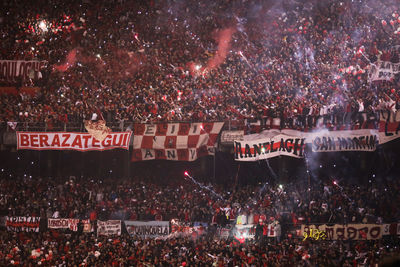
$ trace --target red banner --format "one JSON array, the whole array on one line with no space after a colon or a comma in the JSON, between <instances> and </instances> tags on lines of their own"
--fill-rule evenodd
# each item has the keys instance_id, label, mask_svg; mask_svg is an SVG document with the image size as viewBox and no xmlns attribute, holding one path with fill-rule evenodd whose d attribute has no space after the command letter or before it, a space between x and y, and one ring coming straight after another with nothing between
<instances>
[{"instance_id":1,"label":"red banner","mask_svg":"<svg viewBox=\"0 0 400 267\"><path fill-rule=\"evenodd\" d=\"M6 217L6 226L8 231L21 232L39 232L40 217L26 217L20 216L22 217Z\"/></svg>"},{"instance_id":2,"label":"red banner","mask_svg":"<svg viewBox=\"0 0 400 267\"><path fill-rule=\"evenodd\" d=\"M86 232L92 232L93 230L90 221L88 220L72 219L61 218L57 219L48 219L48 228L53 229L69 229L73 231L77 231L78 229L78 224L80 220L83 224L83 231Z\"/></svg>"},{"instance_id":3,"label":"red banner","mask_svg":"<svg viewBox=\"0 0 400 267\"><path fill-rule=\"evenodd\" d=\"M214 149L220 132L223 126L222 122L214 123L183 123L147 124L138 124L134 125L134 133L132 157L132 161L136 161L160 159L180 161L193 161L200 157L214 154Z\"/></svg>"},{"instance_id":4,"label":"red banner","mask_svg":"<svg viewBox=\"0 0 400 267\"><path fill-rule=\"evenodd\" d=\"M17 132L17 149L44 150L76 150L80 151L103 150L107 150L119 148L129 150L129 147L131 132L125 132L111 133L101 142L96 139L89 133L78 133L56 132Z\"/></svg>"}]
</instances>

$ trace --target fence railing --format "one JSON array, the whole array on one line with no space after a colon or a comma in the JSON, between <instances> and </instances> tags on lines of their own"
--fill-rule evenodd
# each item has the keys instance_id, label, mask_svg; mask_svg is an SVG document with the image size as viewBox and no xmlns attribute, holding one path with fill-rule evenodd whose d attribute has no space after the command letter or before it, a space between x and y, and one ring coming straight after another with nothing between
<instances>
[{"instance_id":1,"label":"fence railing","mask_svg":"<svg viewBox=\"0 0 400 267\"><path fill-rule=\"evenodd\" d=\"M298 115L287 118L279 117L269 117L253 118L230 120L222 120L225 122L223 130L246 130L246 133L257 132L261 130L273 128L276 129L282 129L286 128L293 129L308 129L317 128L321 126L326 127L346 126L348 128L356 125L360 128L377 128L377 123L381 118L386 119L385 113L378 112L369 114L362 112L355 112L349 113L331 114L322 116L318 115ZM77 132L85 132L84 122L70 122L66 123L60 122L30 122L24 121L16 123L14 130L21 131L38 131L47 132L54 131ZM135 123L145 123L138 121L107 121L107 126L115 132L121 131L132 130ZM163 123L192 123L192 121L173 121L161 122L145 122L154 124ZM7 122L0 122L0 130L12 130L10 126L7 126ZM400 110L390 116L391 120L400 119Z\"/></svg>"}]
</instances>

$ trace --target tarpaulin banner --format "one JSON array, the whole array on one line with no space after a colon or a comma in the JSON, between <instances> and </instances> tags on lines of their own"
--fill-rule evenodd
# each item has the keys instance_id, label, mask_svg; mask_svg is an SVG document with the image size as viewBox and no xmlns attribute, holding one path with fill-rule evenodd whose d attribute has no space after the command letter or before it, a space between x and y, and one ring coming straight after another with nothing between
<instances>
[{"instance_id":1,"label":"tarpaulin banner","mask_svg":"<svg viewBox=\"0 0 400 267\"><path fill-rule=\"evenodd\" d=\"M234 140L234 153L236 161L255 161L274 157L284 155L299 158L303 157L306 138L302 136L302 132L295 131L295 135L291 135L275 130L271 130L267 131L264 131L260 134L245 136L243 141Z\"/></svg>"},{"instance_id":2,"label":"tarpaulin banner","mask_svg":"<svg viewBox=\"0 0 400 267\"><path fill-rule=\"evenodd\" d=\"M171 219L171 233L169 237L173 238L180 237L191 236L192 238L196 238L202 235L206 234L206 228L208 227L208 223L202 222L193 222L193 225L192 223L182 222L177 219L173 219L172 221Z\"/></svg>"},{"instance_id":3,"label":"tarpaulin banner","mask_svg":"<svg viewBox=\"0 0 400 267\"><path fill-rule=\"evenodd\" d=\"M360 130L334 131L320 130L313 132L303 132L295 130L266 130L259 134L248 135L244 136L244 140L234 140L234 153L236 161L255 161L274 157L282 155L300 158L304 157L304 150L306 145L310 144L313 152L331 152L354 151L375 151L377 146L380 142L381 133L373 129L364 129Z\"/></svg>"},{"instance_id":4,"label":"tarpaulin banner","mask_svg":"<svg viewBox=\"0 0 400 267\"><path fill-rule=\"evenodd\" d=\"M72 219L60 218L58 219L48 219L48 228L53 229L69 229L72 231L77 231L78 229L78 225L79 221L81 221L83 225L83 231L86 232L92 232L93 230L90 221L88 220Z\"/></svg>"},{"instance_id":5,"label":"tarpaulin banner","mask_svg":"<svg viewBox=\"0 0 400 267\"><path fill-rule=\"evenodd\" d=\"M106 138L101 142L96 139L89 133L45 132L17 132L17 149L42 150L75 150L82 151L103 150L107 150L119 148L128 150L131 134L131 132L119 132L108 134Z\"/></svg>"},{"instance_id":6,"label":"tarpaulin banner","mask_svg":"<svg viewBox=\"0 0 400 267\"><path fill-rule=\"evenodd\" d=\"M214 154L218 137L224 123L219 122L213 123L179 123L145 124L134 124L134 131L132 158L132 161L152 160L159 159L181 161L193 161L200 157Z\"/></svg>"},{"instance_id":7,"label":"tarpaulin banner","mask_svg":"<svg viewBox=\"0 0 400 267\"><path fill-rule=\"evenodd\" d=\"M121 221L119 220L114 220L102 221L98 220L97 223L97 235L104 235L108 236L115 235L121 235Z\"/></svg>"},{"instance_id":8,"label":"tarpaulin banner","mask_svg":"<svg viewBox=\"0 0 400 267\"><path fill-rule=\"evenodd\" d=\"M394 63L387 61L377 61L377 62L370 65L371 66L369 72L369 77L371 81L385 80L388 81L394 78L395 74L399 73L400 71L400 63Z\"/></svg>"},{"instance_id":9,"label":"tarpaulin banner","mask_svg":"<svg viewBox=\"0 0 400 267\"><path fill-rule=\"evenodd\" d=\"M131 236L138 236L144 238L154 238L165 237L169 235L170 233L169 225L169 221L124 221L126 228L128 232Z\"/></svg>"},{"instance_id":10,"label":"tarpaulin banner","mask_svg":"<svg viewBox=\"0 0 400 267\"><path fill-rule=\"evenodd\" d=\"M6 226L8 231L19 232L39 232L40 218L41 217L8 217L7 215L6 220Z\"/></svg>"},{"instance_id":11,"label":"tarpaulin banner","mask_svg":"<svg viewBox=\"0 0 400 267\"><path fill-rule=\"evenodd\" d=\"M325 131L317 133L311 133L308 137L306 143L311 142L313 152L328 152L351 151L375 151L378 144L379 137L377 130L370 130L367 129L363 130L341 131Z\"/></svg>"},{"instance_id":12,"label":"tarpaulin banner","mask_svg":"<svg viewBox=\"0 0 400 267\"><path fill-rule=\"evenodd\" d=\"M314 230L318 230L319 232L323 232L326 237L326 240L368 240L381 239L384 231L383 225L371 224L352 224L342 225L336 224L331 226L325 225L301 225L301 229L300 232L301 236L305 236L309 235L311 229Z\"/></svg>"},{"instance_id":13,"label":"tarpaulin banner","mask_svg":"<svg viewBox=\"0 0 400 267\"><path fill-rule=\"evenodd\" d=\"M234 140L241 141L243 140L244 136L244 130L234 130L228 131L222 131L220 140L221 144L225 145L229 145L233 144Z\"/></svg>"},{"instance_id":14,"label":"tarpaulin banner","mask_svg":"<svg viewBox=\"0 0 400 267\"><path fill-rule=\"evenodd\" d=\"M48 228L53 229L69 229L73 231L77 231L79 220L80 219L66 219L61 218L57 219L48 219Z\"/></svg>"},{"instance_id":15,"label":"tarpaulin banner","mask_svg":"<svg viewBox=\"0 0 400 267\"><path fill-rule=\"evenodd\" d=\"M382 144L389 142L396 139L400 137L400 122L396 122L396 121L391 122L387 120L381 120L379 123L379 143Z\"/></svg>"},{"instance_id":16,"label":"tarpaulin banner","mask_svg":"<svg viewBox=\"0 0 400 267\"><path fill-rule=\"evenodd\" d=\"M244 225L236 225L233 231L234 231L234 236L238 239L244 238L245 239L254 239L255 237L257 224L246 224ZM265 224L267 225L263 225L263 227L266 227L266 232L268 237L276 237L275 226L275 224Z\"/></svg>"},{"instance_id":17,"label":"tarpaulin banner","mask_svg":"<svg viewBox=\"0 0 400 267\"><path fill-rule=\"evenodd\" d=\"M42 77L40 70L48 63L45 61L34 61L12 60L0 60L0 82L8 82L12 83L17 82L20 77L23 80L33 79L37 79Z\"/></svg>"}]
</instances>

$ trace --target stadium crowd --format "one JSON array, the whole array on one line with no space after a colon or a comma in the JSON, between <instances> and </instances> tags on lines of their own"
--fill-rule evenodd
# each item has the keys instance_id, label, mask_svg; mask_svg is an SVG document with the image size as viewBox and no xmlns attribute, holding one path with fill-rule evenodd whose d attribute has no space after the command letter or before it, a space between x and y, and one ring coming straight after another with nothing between
<instances>
[{"instance_id":1,"label":"stadium crowd","mask_svg":"<svg viewBox=\"0 0 400 267\"><path fill-rule=\"evenodd\" d=\"M39 216L45 218L74 218L96 220L116 219L121 220L168 220L177 219L184 222L202 222L224 226L235 221L240 214L243 224L257 224L260 218L269 223L283 220L291 224L314 223L336 223L340 224L357 223L390 223L400 220L400 210L397 202L400 185L398 180L378 183L353 184L349 182L340 185L335 181L330 181L309 187L298 182L286 185L231 186L223 188L212 184L193 187L192 182L187 180L166 186L155 183L131 181L124 179L110 179L64 178L43 178L15 177L11 179L5 178L0 181L1 215L16 216Z\"/></svg>"},{"instance_id":2,"label":"stadium crowd","mask_svg":"<svg viewBox=\"0 0 400 267\"><path fill-rule=\"evenodd\" d=\"M395 115L399 106L398 89L400 84L399 75L395 75L391 80L371 82L368 76L371 64L379 59L398 63L399 59L397 47L400 35L396 29L400 24L398 5L389 2L371 1L364 3L357 1L309 1L298 3L294 1L255 3L248 1L186 1L182 3L171 1L64 1L53 0L36 3L8 2L3 4L6 10L1 19L2 50L1 59L14 60L18 59L47 61L47 66L42 69L38 79L15 80L14 85L40 86L41 91L35 96L25 94L1 95L0 121L45 122L50 126L67 123L80 123L85 119L102 116L109 122L132 121L140 122L262 119L268 128L272 123L272 118L281 118L280 127L302 128L313 127L318 123L341 125L357 124L362 127L372 127L382 111ZM3 80L3 85L11 85Z\"/></svg>"},{"instance_id":3,"label":"stadium crowd","mask_svg":"<svg viewBox=\"0 0 400 267\"><path fill-rule=\"evenodd\" d=\"M355 241L351 244L339 241L304 242L291 238L285 238L281 243L269 242L261 245L251 241L242 244L231 239L225 240L215 240L207 238L201 238L195 242L189 238L173 238L165 240L145 239L132 238L125 235L111 237L97 236L92 234L74 235L53 231L42 233L15 233L11 236L0 229L0 262L2 266L39 266L134 266L215 266L219 267L248 266L356 266L374 266L398 255L400 250L395 241L387 240ZM396 263L393 259L385 266L396 266L398 259Z\"/></svg>"},{"instance_id":4,"label":"stadium crowd","mask_svg":"<svg viewBox=\"0 0 400 267\"><path fill-rule=\"evenodd\" d=\"M47 128L68 123L80 125L83 120L103 117L108 123L123 122L261 120L265 128L272 127L274 118L280 118L279 126L302 129L323 125L375 127L378 119L390 113L392 119L400 115L399 75L395 74L389 81L371 81L371 66L379 60L399 63L400 9L396 1L272 1L89 1L51 1L7 1L1 4L4 11L0 16L0 60L36 60L48 62L39 72L10 81L5 74L0 77L0 86L15 86L18 90L25 86L39 87L37 94L0 94L0 122L46 123ZM242 185L223 186L216 184L194 185L188 178L166 184L142 179L122 179L78 177L56 177L4 176L3 169L0 178L0 216L35 216L43 218L73 218L95 220L177 220L187 223L202 222L211 229L233 225L239 218L242 224L272 223L279 222L282 226L282 237L258 241L252 240L241 242L232 236L222 240L212 235L199 236L195 241L190 237L174 237L163 239L143 239L126 235L106 237L93 233L72 232L49 229L36 233L12 232L0 227L0 265L45 266L373 266L388 256L399 255L398 237L385 237L379 240L337 241L304 241L289 230L302 224L394 223L400 220L399 196L400 180L373 180L355 183L348 179L337 180L327 179L312 185L305 183Z\"/></svg>"},{"instance_id":5,"label":"stadium crowd","mask_svg":"<svg viewBox=\"0 0 400 267\"><path fill-rule=\"evenodd\" d=\"M400 217L397 201L400 184L397 180L358 184L347 182L328 181L311 187L298 183L283 185L252 185L228 188L210 184L194 188L191 181L183 179L167 186L123 179L93 179L72 177L35 179L27 177L2 177L0 186L1 215L18 216L40 216L45 222L47 218L75 218L95 220L117 219L126 220L179 220L189 224L195 221L204 222L209 232L214 233L216 228L234 224L239 215L246 215L246 219L241 216L242 223L255 224L261 219L268 223L279 221L282 225L282 239L269 238L261 242L254 240L242 242L231 235L222 239L214 234L204 235L195 238L191 236L156 239L145 239L130 236L124 231L121 236L99 236L93 233L74 232L40 228L40 233L14 233L0 228L0 262L2 266L21 265L68 266L72 265L91 266L101 263L112 266L289 266L373 266L387 256L398 255L400 251L396 237L388 237L378 240L340 241L305 241L293 232L293 228L304 223L377 223L398 222Z\"/></svg>"}]
</instances>

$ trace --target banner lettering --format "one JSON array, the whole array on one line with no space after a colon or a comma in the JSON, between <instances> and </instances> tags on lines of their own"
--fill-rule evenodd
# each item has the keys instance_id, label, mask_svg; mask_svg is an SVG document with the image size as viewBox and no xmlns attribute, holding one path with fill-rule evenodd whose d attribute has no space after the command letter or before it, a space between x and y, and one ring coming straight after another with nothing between
<instances>
[{"instance_id":1,"label":"banner lettering","mask_svg":"<svg viewBox=\"0 0 400 267\"><path fill-rule=\"evenodd\" d=\"M321 130L316 132L308 133L295 130L266 130L259 134L248 135L244 136L244 140L234 140L234 153L236 161L255 161L283 155L299 158L304 157L304 152L305 146L310 144L313 152L330 152L353 151L375 151L378 144L386 142L387 138L383 138L383 134L381 130L369 129L361 130L335 131ZM394 138L389 139L393 140Z\"/></svg>"},{"instance_id":2,"label":"banner lettering","mask_svg":"<svg viewBox=\"0 0 400 267\"><path fill-rule=\"evenodd\" d=\"M13 83L17 82L20 77L23 80L33 79L36 80L42 77L40 71L47 63L46 61L33 61L11 60L0 60L0 82L6 82Z\"/></svg>"},{"instance_id":3,"label":"banner lettering","mask_svg":"<svg viewBox=\"0 0 400 267\"><path fill-rule=\"evenodd\" d=\"M94 138L91 134L85 133L45 132L17 132L17 149L44 150L76 150L80 151L103 150L107 150L119 148L128 150L131 136L131 132L119 132L108 134L106 138L101 142Z\"/></svg>"},{"instance_id":4,"label":"banner lettering","mask_svg":"<svg viewBox=\"0 0 400 267\"><path fill-rule=\"evenodd\" d=\"M108 236L113 235L121 235L121 221L119 220L114 220L102 221L98 220L97 223L97 235L104 235Z\"/></svg>"},{"instance_id":5,"label":"banner lettering","mask_svg":"<svg viewBox=\"0 0 400 267\"><path fill-rule=\"evenodd\" d=\"M140 221L124 221L126 228L128 232L131 236L138 236L144 238L150 238L165 237L169 235L170 234L169 223L168 221L150 221L146 222Z\"/></svg>"},{"instance_id":6,"label":"banner lettering","mask_svg":"<svg viewBox=\"0 0 400 267\"><path fill-rule=\"evenodd\" d=\"M299 158L303 157L306 139L299 134L299 136L291 136L273 131L264 131L265 136L260 135L254 140L246 140L246 135L244 141L234 141L234 149L235 159L238 161L255 161L274 157L284 155Z\"/></svg>"},{"instance_id":7,"label":"banner lettering","mask_svg":"<svg viewBox=\"0 0 400 267\"><path fill-rule=\"evenodd\" d=\"M317 134L311 134L311 138L307 140L311 142L313 152L325 152L348 151L374 151L378 143L379 138L376 130L356 130L354 131L327 131L323 133Z\"/></svg>"},{"instance_id":8,"label":"banner lettering","mask_svg":"<svg viewBox=\"0 0 400 267\"><path fill-rule=\"evenodd\" d=\"M6 226L8 231L19 232L39 232L40 217L6 217Z\"/></svg>"},{"instance_id":9,"label":"banner lettering","mask_svg":"<svg viewBox=\"0 0 400 267\"><path fill-rule=\"evenodd\" d=\"M371 224L352 224L342 225L336 224L332 226L324 225L302 225L300 232L301 236L306 236L310 234L311 229L325 232L326 240L368 240L381 239L383 234L383 225Z\"/></svg>"},{"instance_id":10,"label":"banner lettering","mask_svg":"<svg viewBox=\"0 0 400 267\"><path fill-rule=\"evenodd\" d=\"M394 78L395 74L396 74L400 72L400 63L394 63L387 61L378 61L374 64L371 64L371 67L369 72L369 76L371 81L385 80L388 81Z\"/></svg>"},{"instance_id":11,"label":"banner lettering","mask_svg":"<svg viewBox=\"0 0 400 267\"><path fill-rule=\"evenodd\" d=\"M71 219L59 218L61 219L48 219L48 228L53 229L69 229L72 231L77 231L78 229L78 224L80 220L83 224L83 231L86 232L92 232L93 230L91 226L91 224L89 220Z\"/></svg>"},{"instance_id":12,"label":"banner lettering","mask_svg":"<svg viewBox=\"0 0 400 267\"><path fill-rule=\"evenodd\" d=\"M132 161L152 160L159 159L181 161L193 161L200 157L214 154L218 137L224 123L217 122L215 123L175 123L153 124L134 124L134 131L132 158Z\"/></svg>"}]
</instances>

